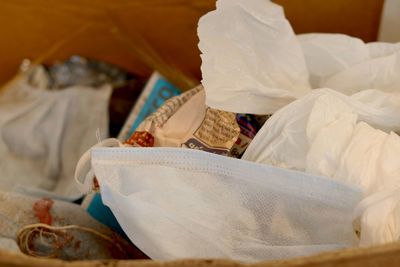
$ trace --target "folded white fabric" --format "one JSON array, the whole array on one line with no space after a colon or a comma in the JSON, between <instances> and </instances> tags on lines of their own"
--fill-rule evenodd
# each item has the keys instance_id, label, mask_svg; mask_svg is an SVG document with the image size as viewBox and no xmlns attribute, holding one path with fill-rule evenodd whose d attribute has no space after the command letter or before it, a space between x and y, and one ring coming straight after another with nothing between
<instances>
[{"instance_id":1,"label":"folded white fabric","mask_svg":"<svg viewBox=\"0 0 400 267\"><path fill-rule=\"evenodd\" d=\"M27 76L21 74L5 86L0 93L0 186L1 190L11 190L17 187L45 195L45 191L49 191L55 195L71 199L81 196L75 185L73 177L76 164L82 154L96 142L96 128L106 137L108 133L108 105L111 89L108 85L101 88L95 89L89 87L77 86L57 91L51 91L38 87L31 87L27 80Z\"/></svg>"},{"instance_id":2,"label":"folded white fabric","mask_svg":"<svg viewBox=\"0 0 400 267\"><path fill-rule=\"evenodd\" d=\"M100 185L103 202L110 207L122 227L133 243L153 259L163 260L181 258L230 258L247 261L251 261L299 256L355 245L356 237L352 227L352 213L355 206L360 201L361 193L356 188L324 178L294 171L244 161L195 150L176 148L102 148L96 147L91 150L91 165ZM84 180L89 178L87 166L89 158L84 157L78 165L76 179L83 187L91 185ZM114 142L106 142L107 146Z\"/></svg>"}]
</instances>

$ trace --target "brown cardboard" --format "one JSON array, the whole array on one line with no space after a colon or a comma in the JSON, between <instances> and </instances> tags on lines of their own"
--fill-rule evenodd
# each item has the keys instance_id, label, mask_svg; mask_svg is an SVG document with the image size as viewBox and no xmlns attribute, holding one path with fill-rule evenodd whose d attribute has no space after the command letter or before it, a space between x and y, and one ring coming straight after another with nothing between
<instances>
[{"instance_id":1,"label":"brown cardboard","mask_svg":"<svg viewBox=\"0 0 400 267\"><path fill-rule=\"evenodd\" d=\"M46 62L65 59L74 53L110 62L142 75L150 75L153 66L149 66L113 34L113 28L116 23L131 40L139 34L166 63L180 70L189 78L200 80L200 59L197 47L197 36L196 31L198 18L215 7L215 0L198 0L194 1L180 0L122 0L118 1L100 0L15 0L11 1L1 0L0 5L1 12L0 21L0 84L4 83L14 75L23 58L37 59L60 41L74 34L75 36L46 57ZM310 32L324 32L345 33L359 37L366 41L376 41L383 0L336 0L332 1L312 0L274 0L278 3L284 5L286 14L297 33ZM309 257L288 260L256 263L251 266L269 267L276 266L284 267L295 266L342 266L349 267L396 266L400 265L400 244L390 244L371 248L356 248ZM93 266L143 267L196 266L219 266L230 267L247 265L228 260L183 260L167 262L147 261L109 261L63 262L59 260L36 258L0 251L0 266L50 266L54 267ZM86 26L83 31L77 32L82 26Z\"/></svg>"},{"instance_id":2,"label":"brown cardboard","mask_svg":"<svg viewBox=\"0 0 400 267\"><path fill-rule=\"evenodd\" d=\"M138 35L142 36L157 54L170 65L180 70L190 78L200 80L200 62L197 33L197 23L200 16L215 8L215 0L121 0L117 1L101 0L14 0L10 1L0 0L0 15L0 84L4 83L14 75L23 58L36 59L61 40L73 34L84 25L88 25L87 29L65 44L47 58L47 62L66 59L72 54L78 54L88 57L93 57L110 62L142 75L150 75L152 68L147 66L133 53L128 51L129 47L111 33L114 23L118 24L129 38L134 39ZM297 33L318 31L323 32L336 32L345 33L360 37L366 41L376 40L383 0L335 0L331 1L311 0L274 0L278 3L284 5L286 14Z\"/></svg>"},{"instance_id":3,"label":"brown cardboard","mask_svg":"<svg viewBox=\"0 0 400 267\"><path fill-rule=\"evenodd\" d=\"M390 267L399 266L400 262L400 243L394 243L392 244L378 246L370 248L354 248L307 257L284 260L246 264L229 260L201 260L191 259L171 261L164 262L160 261L140 260L116 261L88 261L64 262L56 259L34 258L23 255L0 251L0 266L9 267L76 267L80 266L85 267L101 267L105 266L122 267L208 267L240 267L244 266L261 267L331 267L335 266L346 267Z\"/></svg>"},{"instance_id":4,"label":"brown cardboard","mask_svg":"<svg viewBox=\"0 0 400 267\"><path fill-rule=\"evenodd\" d=\"M272 0L285 7L285 13L296 33L320 32L321 33L343 33L360 38L366 42L371 42L377 40L378 29L384 1L380 0L333 0L329 1L311 0Z\"/></svg>"}]
</instances>

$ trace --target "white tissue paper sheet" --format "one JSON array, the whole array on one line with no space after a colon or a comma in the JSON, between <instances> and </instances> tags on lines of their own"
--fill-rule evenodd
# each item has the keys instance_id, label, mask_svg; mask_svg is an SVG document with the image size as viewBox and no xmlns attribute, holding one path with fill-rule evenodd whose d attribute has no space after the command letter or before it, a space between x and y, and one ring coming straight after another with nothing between
<instances>
[{"instance_id":1,"label":"white tissue paper sheet","mask_svg":"<svg viewBox=\"0 0 400 267\"><path fill-rule=\"evenodd\" d=\"M359 246L365 246L378 245L392 242L396 242L400 240L400 188L394 188L394 189L382 191L364 199L356 208L354 214L354 226L360 233L360 239Z\"/></svg>"},{"instance_id":2,"label":"white tissue paper sheet","mask_svg":"<svg viewBox=\"0 0 400 267\"><path fill-rule=\"evenodd\" d=\"M350 95L366 89L377 89L388 92L400 92L400 59L400 43L394 44L374 42L366 44L360 39L340 34L305 34L298 36L300 42L303 50L310 76L310 80L313 88L330 88L341 92L345 94Z\"/></svg>"},{"instance_id":3,"label":"white tissue paper sheet","mask_svg":"<svg viewBox=\"0 0 400 267\"><path fill-rule=\"evenodd\" d=\"M21 74L5 86L0 93L0 189L22 191L35 195L58 196L62 198L75 199L82 196L74 182L74 169L81 155L89 148L97 142L96 135L97 128L105 138L108 134L108 104L111 91L110 85L95 89L89 87L77 86L57 91L50 91L42 88L30 86L27 80L27 76Z\"/></svg>"},{"instance_id":4,"label":"white tissue paper sheet","mask_svg":"<svg viewBox=\"0 0 400 267\"><path fill-rule=\"evenodd\" d=\"M239 113L270 114L295 99L307 93L311 88L309 82L308 72L301 47L289 23L284 16L283 8L269 1L261 0L218 0L216 10L208 13L200 19L198 27L199 47L202 53L202 63L201 67L203 78L202 83L206 92L206 104L213 108Z\"/></svg>"},{"instance_id":5,"label":"white tissue paper sheet","mask_svg":"<svg viewBox=\"0 0 400 267\"><path fill-rule=\"evenodd\" d=\"M303 98L296 101L281 109L272 116L258 133L244 154L243 159L304 171L311 174L324 176L359 187L366 197L357 209L358 228L361 232L360 239L360 245L366 246L398 241L400 236L400 156L400 137L393 130L398 131L400 126L400 107L399 94L390 93L374 90L367 90L349 97L329 89L316 90ZM396 190L389 194L390 190Z\"/></svg>"},{"instance_id":6,"label":"white tissue paper sheet","mask_svg":"<svg viewBox=\"0 0 400 267\"><path fill-rule=\"evenodd\" d=\"M369 51L362 40L360 39L341 34L302 34L298 36L306 61L310 77L310 81L313 88L319 88L324 83L325 79L330 76L346 69L353 65L363 62L369 59ZM336 89L340 90L341 88Z\"/></svg>"},{"instance_id":7,"label":"white tissue paper sheet","mask_svg":"<svg viewBox=\"0 0 400 267\"><path fill-rule=\"evenodd\" d=\"M109 207L132 242L153 259L166 260L181 258L229 258L246 261L254 261L301 256L355 245L357 240L352 224L352 212L361 198L361 193L357 188L325 178L303 173L216 155L201 151L178 148L105 148L96 147L91 150L91 165L100 185L103 202ZM87 174L83 171L88 162L79 162L76 179L84 185ZM90 160L84 156L81 161Z\"/></svg>"},{"instance_id":8,"label":"white tissue paper sheet","mask_svg":"<svg viewBox=\"0 0 400 267\"><path fill-rule=\"evenodd\" d=\"M389 55L375 58L369 60L355 65L343 71L329 77L325 82L321 84L321 87L326 87L342 91L351 94L367 89L379 89L388 92L400 92L400 51Z\"/></svg>"},{"instance_id":9,"label":"white tissue paper sheet","mask_svg":"<svg viewBox=\"0 0 400 267\"><path fill-rule=\"evenodd\" d=\"M382 57L390 55L394 53L400 52L400 43L393 43L377 42L367 43L366 45L369 51L370 57L371 58L375 58Z\"/></svg>"},{"instance_id":10,"label":"white tissue paper sheet","mask_svg":"<svg viewBox=\"0 0 400 267\"><path fill-rule=\"evenodd\" d=\"M366 44L360 39L340 34L309 34L295 35L280 6L266 0L219 0L215 11L210 12L200 19L198 29L202 62L203 85L206 93L206 104L213 108L239 113L270 114L294 100L303 96L313 89L330 88L347 95L370 89L388 92L400 92L400 44L376 43Z\"/></svg>"},{"instance_id":11,"label":"white tissue paper sheet","mask_svg":"<svg viewBox=\"0 0 400 267\"><path fill-rule=\"evenodd\" d=\"M314 90L306 96L288 105L277 112L265 123L248 147L242 159L303 171L307 169L307 156L314 141L320 143L314 146L321 151L321 157L325 154L327 163L338 161L328 158L334 155L339 156L348 145L349 139L352 135L356 122L364 122L369 124L373 127L387 132L400 130L400 95L387 93L375 90L367 90L351 96L347 96L338 92L328 89ZM326 134L326 140L317 137L321 131ZM331 173L327 170L320 174L326 175ZM336 169L335 165L330 167ZM332 132L333 128L337 132ZM312 159L312 155L308 156Z\"/></svg>"}]
</instances>

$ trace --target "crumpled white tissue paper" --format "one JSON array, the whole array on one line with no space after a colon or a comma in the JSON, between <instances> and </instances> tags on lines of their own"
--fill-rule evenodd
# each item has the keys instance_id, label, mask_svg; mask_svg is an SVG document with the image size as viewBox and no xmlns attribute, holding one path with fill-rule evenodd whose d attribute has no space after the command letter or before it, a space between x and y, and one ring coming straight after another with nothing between
<instances>
[{"instance_id":1,"label":"crumpled white tissue paper","mask_svg":"<svg viewBox=\"0 0 400 267\"><path fill-rule=\"evenodd\" d=\"M308 71L300 44L295 35L289 23L284 16L282 7L265 0L244 1L240 0L219 0L215 11L210 12L199 20L198 33L200 40L199 47L202 53L202 64L201 68L203 77L202 83L206 91L206 104L214 108L239 113L269 114L308 92L311 88L309 82Z\"/></svg>"}]
</instances>

